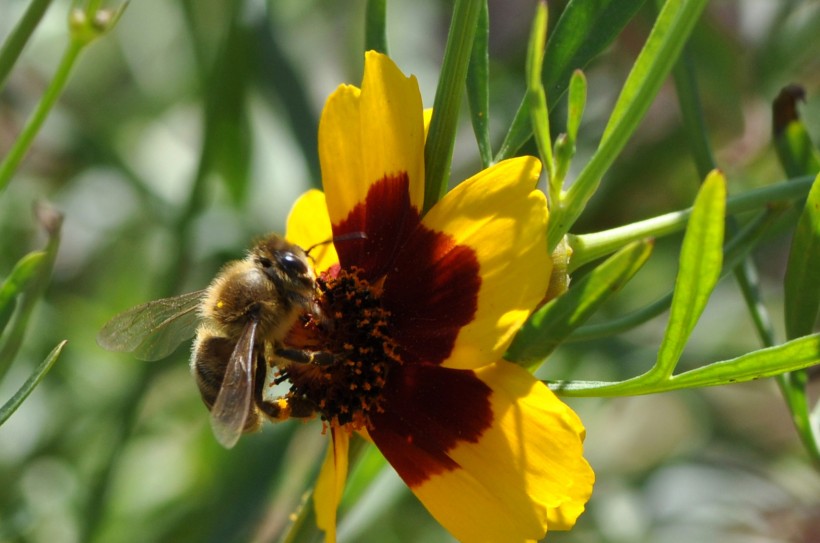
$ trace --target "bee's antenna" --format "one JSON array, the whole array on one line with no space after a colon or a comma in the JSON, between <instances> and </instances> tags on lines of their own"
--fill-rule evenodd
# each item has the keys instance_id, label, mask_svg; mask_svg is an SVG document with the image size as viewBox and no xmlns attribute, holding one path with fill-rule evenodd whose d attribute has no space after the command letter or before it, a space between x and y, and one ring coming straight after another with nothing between
<instances>
[{"instance_id":1,"label":"bee's antenna","mask_svg":"<svg viewBox=\"0 0 820 543\"><path fill-rule=\"evenodd\" d=\"M367 237L366 233L361 231L357 232L352 232L342 235L331 238L327 240L316 243L311 246L305 250L306 255L310 255L311 251L316 248L330 243L334 243L342 241L346 241L354 239L366 239Z\"/></svg>"}]
</instances>

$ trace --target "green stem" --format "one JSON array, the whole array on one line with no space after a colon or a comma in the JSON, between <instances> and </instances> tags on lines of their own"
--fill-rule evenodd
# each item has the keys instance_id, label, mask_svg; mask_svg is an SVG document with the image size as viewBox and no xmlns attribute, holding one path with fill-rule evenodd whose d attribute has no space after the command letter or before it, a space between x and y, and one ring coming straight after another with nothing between
<instances>
[{"instance_id":1,"label":"green stem","mask_svg":"<svg viewBox=\"0 0 820 543\"><path fill-rule=\"evenodd\" d=\"M366 5L365 24L365 51L374 50L384 54L388 54L387 36L386 27L386 0L368 0Z\"/></svg>"},{"instance_id":2,"label":"green stem","mask_svg":"<svg viewBox=\"0 0 820 543\"><path fill-rule=\"evenodd\" d=\"M51 3L52 0L33 0L29 5L21 19L8 37L0 50L0 89L3 88L5 81L33 32L37 26Z\"/></svg>"},{"instance_id":3,"label":"green stem","mask_svg":"<svg viewBox=\"0 0 820 543\"><path fill-rule=\"evenodd\" d=\"M815 466L820 470L820 447L818 443L820 436L811 424L811 416L809 412L809 400L806 389L808 378L805 369L776 376L776 380L789 409L798 434Z\"/></svg>"},{"instance_id":4,"label":"green stem","mask_svg":"<svg viewBox=\"0 0 820 543\"><path fill-rule=\"evenodd\" d=\"M654 302L640 309L621 317L598 324L582 326L573 332L567 341L574 342L585 341L613 335L624 332L644 323L666 311L670 306L672 298L671 291ZM725 264L722 276L726 275L744 260L764 235L775 227L775 222L781 215L775 210L767 210L751 221L726 244L724 260Z\"/></svg>"},{"instance_id":5,"label":"green stem","mask_svg":"<svg viewBox=\"0 0 820 543\"><path fill-rule=\"evenodd\" d=\"M425 182L424 211L429 210L446 192L461 100L482 2L478 0L456 0L450 31L448 36L440 78L435 97L432 117L425 147Z\"/></svg>"},{"instance_id":6,"label":"green stem","mask_svg":"<svg viewBox=\"0 0 820 543\"><path fill-rule=\"evenodd\" d=\"M590 262L609 254L634 241L648 237L657 237L671 234L684 229L691 214L691 207L687 209L658 216L650 219L599 232L579 235L568 235L569 244L573 251L573 256L569 267L571 272ZM727 214L737 214L769 206L778 202L786 202L805 197L811 186L813 177L805 176L786 182L757 189L729 198L727 202Z\"/></svg>"},{"instance_id":7,"label":"green stem","mask_svg":"<svg viewBox=\"0 0 820 543\"><path fill-rule=\"evenodd\" d=\"M0 191L4 190L33 142L43 123L67 84L71 72L81 52L86 44L77 40L72 39L62 57L54 77L43 95L34 112L21 133L15 141L8 154L0 165Z\"/></svg>"}]
</instances>

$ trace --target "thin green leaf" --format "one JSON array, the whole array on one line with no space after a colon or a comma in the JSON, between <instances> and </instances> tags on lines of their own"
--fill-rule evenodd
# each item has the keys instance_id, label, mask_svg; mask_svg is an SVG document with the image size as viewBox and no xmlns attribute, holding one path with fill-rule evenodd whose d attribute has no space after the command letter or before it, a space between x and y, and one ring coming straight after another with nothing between
<instances>
[{"instance_id":1,"label":"thin green leaf","mask_svg":"<svg viewBox=\"0 0 820 543\"><path fill-rule=\"evenodd\" d=\"M446 46L439 83L436 92L429 131L425 146L425 178L424 212L430 209L446 192L462 94L466 79L466 75L476 31L478 18L481 10L482 0L456 0Z\"/></svg>"},{"instance_id":2,"label":"thin green leaf","mask_svg":"<svg viewBox=\"0 0 820 543\"><path fill-rule=\"evenodd\" d=\"M17 262L9 275L0 286L0 333L4 329L14 309L14 301L17 295L23 291L38 272L44 260L45 253L41 251L36 251L26 255Z\"/></svg>"},{"instance_id":3,"label":"thin green leaf","mask_svg":"<svg viewBox=\"0 0 820 543\"><path fill-rule=\"evenodd\" d=\"M559 205L560 187L556 187L554 183L555 175L555 166L552 154L552 145L546 95L541 80L541 68L543 64L544 52L544 46L546 41L548 12L546 4L543 0L538 5L532 25L528 49L526 66L527 78L527 96L531 117L531 121L541 161L546 171L549 194L550 207L554 212Z\"/></svg>"},{"instance_id":4,"label":"thin green leaf","mask_svg":"<svg viewBox=\"0 0 820 543\"><path fill-rule=\"evenodd\" d=\"M556 138L554 155L556 166L555 178L552 182L555 186L554 191L559 191L563 189L563 182L576 151L576 143L577 133L582 119L587 97L587 82L582 70L575 70L571 77L568 97L567 130L566 134L561 134Z\"/></svg>"},{"instance_id":5,"label":"thin green leaf","mask_svg":"<svg viewBox=\"0 0 820 543\"><path fill-rule=\"evenodd\" d=\"M785 319L787 338L795 338L812 332L820 307L820 174L813 185L797 224L791 246L785 277Z\"/></svg>"},{"instance_id":6,"label":"thin green leaf","mask_svg":"<svg viewBox=\"0 0 820 543\"><path fill-rule=\"evenodd\" d=\"M743 382L769 377L814 366L820 363L820 333L802 337L780 345L754 351L733 359L717 362L688 371L661 381L649 381L643 376L620 382L568 381L557 381L548 384L556 393L568 396L599 396L606 397L649 394L683 389L722 385Z\"/></svg>"},{"instance_id":7,"label":"thin green leaf","mask_svg":"<svg viewBox=\"0 0 820 543\"><path fill-rule=\"evenodd\" d=\"M555 106L566 90L570 79L570 75L575 69L584 68L593 59L610 45L643 4L645 0L604 0L596 2L590 2L582 0L571 0L564 10L550 36L544 57L550 60L545 64L542 78L546 93L551 99L551 108ZM530 113L526 97L521 103L503 143L496 157L496 162L511 157L532 135L532 127L529 121Z\"/></svg>"},{"instance_id":8,"label":"thin green leaf","mask_svg":"<svg viewBox=\"0 0 820 543\"><path fill-rule=\"evenodd\" d=\"M48 115L68 82L69 77L85 45L73 39L65 49L54 76L20 134L17 137L0 164L0 193L4 190L14 175Z\"/></svg>"},{"instance_id":9,"label":"thin green leaf","mask_svg":"<svg viewBox=\"0 0 820 543\"><path fill-rule=\"evenodd\" d=\"M567 125L567 134L570 141L574 145L583 115L587 98L587 80L582 70L578 69L573 72L570 80L568 100Z\"/></svg>"},{"instance_id":10,"label":"thin green leaf","mask_svg":"<svg viewBox=\"0 0 820 543\"><path fill-rule=\"evenodd\" d=\"M50 208L41 207L37 209L38 218L49 236L49 240L45 249L43 259L36 272L27 282L26 288L19 293L17 309L9 327L4 330L0 347L0 382L1 382L18 352L32 312L36 303L42 296L48 284L51 272L59 245L62 216Z\"/></svg>"},{"instance_id":11,"label":"thin green leaf","mask_svg":"<svg viewBox=\"0 0 820 543\"><path fill-rule=\"evenodd\" d=\"M6 79L40 21L53 0L32 0L21 19L16 25L5 41L0 49L0 91L3 87Z\"/></svg>"},{"instance_id":12,"label":"thin green leaf","mask_svg":"<svg viewBox=\"0 0 820 543\"><path fill-rule=\"evenodd\" d=\"M680 257L680 267L676 281L670 312L670 318L659 351L655 367L650 372L655 378L662 379L672 374L686 343L700 316L719 278L722 266L726 199L726 181L721 173L716 170L708 175L697 196L683 242Z\"/></svg>"},{"instance_id":13,"label":"thin green leaf","mask_svg":"<svg viewBox=\"0 0 820 543\"><path fill-rule=\"evenodd\" d=\"M386 24L386 0L368 0L366 5L365 24L365 51L373 50L388 55L388 50Z\"/></svg>"},{"instance_id":14,"label":"thin green leaf","mask_svg":"<svg viewBox=\"0 0 820 543\"><path fill-rule=\"evenodd\" d=\"M489 58L488 54L489 28L489 18L486 0L483 0L467 73L466 86L472 125L475 135L483 168L489 167L493 161L489 130Z\"/></svg>"},{"instance_id":15,"label":"thin green leaf","mask_svg":"<svg viewBox=\"0 0 820 543\"><path fill-rule=\"evenodd\" d=\"M566 293L551 301L535 312L517 334L505 357L532 369L536 367L579 326L584 322L612 295L623 287L646 262L652 251L653 242L649 240L630 244L614 255L572 286Z\"/></svg>"},{"instance_id":16,"label":"thin green leaf","mask_svg":"<svg viewBox=\"0 0 820 543\"><path fill-rule=\"evenodd\" d=\"M785 372L803 369L820 363L820 333L793 340L781 345L758 350L730 360L715 363L682 373L672 378L672 382L687 388L743 382L774 376Z\"/></svg>"},{"instance_id":17,"label":"thin green leaf","mask_svg":"<svg viewBox=\"0 0 820 543\"><path fill-rule=\"evenodd\" d=\"M7 401L0 409L0 427L15 412L34 389L42 380L60 356L61 352L67 341L64 340L59 343L35 370L10 400Z\"/></svg>"},{"instance_id":18,"label":"thin green leaf","mask_svg":"<svg viewBox=\"0 0 820 543\"><path fill-rule=\"evenodd\" d=\"M648 109L679 54L708 0L670 0L664 5L646 42L633 67L621 92L605 129L599 147L569 190L565 199L566 203L560 217L550 224L549 247L554 247L573 225L598 187L604 174L632 135Z\"/></svg>"}]
</instances>

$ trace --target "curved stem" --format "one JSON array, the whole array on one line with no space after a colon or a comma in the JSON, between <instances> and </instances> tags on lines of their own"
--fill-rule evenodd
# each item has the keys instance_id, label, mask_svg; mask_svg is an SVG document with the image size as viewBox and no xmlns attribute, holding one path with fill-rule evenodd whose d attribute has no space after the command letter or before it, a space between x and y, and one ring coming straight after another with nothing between
<instances>
[{"instance_id":1,"label":"curved stem","mask_svg":"<svg viewBox=\"0 0 820 543\"><path fill-rule=\"evenodd\" d=\"M687 209L658 216L650 219L595 233L576 235L568 234L568 240L573 252L573 256L569 269L570 273L588 263L616 251L631 242L648 237L659 237L681 231L685 228L691 214L691 207ZM808 192L813 180L809 175L785 182L754 190L729 198L727 202L727 214L736 214L770 206L776 203L785 202L804 197Z\"/></svg>"},{"instance_id":2,"label":"curved stem","mask_svg":"<svg viewBox=\"0 0 820 543\"><path fill-rule=\"evenodd\" d=\"M72 39L62 56L55 75L20 135L16 139L0 166L0 192L5 189L34 140L46 118L67 84L70 74L81 52L86 44L80 40Z\"/></svg>"}]
</instances>

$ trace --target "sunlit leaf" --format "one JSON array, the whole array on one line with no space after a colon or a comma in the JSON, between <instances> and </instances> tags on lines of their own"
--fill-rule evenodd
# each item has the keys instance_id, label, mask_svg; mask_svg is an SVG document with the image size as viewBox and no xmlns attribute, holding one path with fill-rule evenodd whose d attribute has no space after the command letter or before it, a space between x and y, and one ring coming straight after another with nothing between
<instances>
[{"instance_id":1,"label":"sunlit leaf","mask_svg":"<svg viewBox=\"0 0 820 543\"><path fill-rule=\"evenodd\" d=\"M571 396L615 396L649 394L681 389L723 385L749 381L773 376L810 367L820 363L820 333L796 339L780 345L751 352L733 359L717 362L684 372L665 380L648 382L643 376L616 383L585 381L558 381L550 383L550 387L560 394Z\"/></svg>"},{"instance_id":2,"label":"sunlit leaf","mask_svg":"<svg viewBox=\"0 0 820 543\"><path fill-rule=\"evenodd\" d=\"M680 267L676 281L667 327L659 351L653 374L658 377L667 377L671 375L720 275L722 266L726 197L726 180L719 171L713 171L705 180L696 199L684 238L680 256Z\"/></svg>"}]
</instances>

